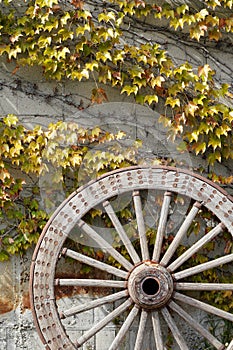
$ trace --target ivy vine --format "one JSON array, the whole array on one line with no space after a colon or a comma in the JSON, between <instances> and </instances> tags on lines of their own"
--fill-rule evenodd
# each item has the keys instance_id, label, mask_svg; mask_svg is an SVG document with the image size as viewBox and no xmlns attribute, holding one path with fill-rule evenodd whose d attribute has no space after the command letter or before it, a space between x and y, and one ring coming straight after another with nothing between
<instances>
[{"instance_id":1,"label":"ivy vine","mask_svg":"<svg viewBox=\"0 0 233 350\"><path fill-rule=\"evenodd\" d=\"M17 116L9 115L0 122L0 201L0 261L8 260L9 256L18 253L22 254L37 241L42 230L50 215L49 209L53 203L48 195L47 203L41 203L40 186L39 179L43 176L47 176L53 166L55 170L49 180L49 191L55 194L61 182L66 196L67 196L86 181L87 177L100 175L104 172L131 165L136 163L137 141L133 147L122 147L120 141L125 135L121 132L115 135L102 130L97 127L90 129L81 128L75 123L59 122L51 125L46 129L39 127L29 130L18 122ZM97 145L105 147L105 152L100 151ZM81 172L79 171L81 163L83 167Z\"/></svg>"}]
</instances>

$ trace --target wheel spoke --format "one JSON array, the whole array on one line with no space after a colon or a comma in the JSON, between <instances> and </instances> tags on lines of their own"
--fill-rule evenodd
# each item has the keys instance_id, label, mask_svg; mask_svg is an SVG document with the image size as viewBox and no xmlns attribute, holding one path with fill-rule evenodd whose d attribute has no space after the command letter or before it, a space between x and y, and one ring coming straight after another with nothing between
<instances>
[{"instance_id":1,"label":"wheel spoke","mask_svg":"<svg viewBox=\"0 0 233 350\"><path fill-rule=\"evenodd\" d=\"M77 347L81 347L85 342L97 333L103 328L110 322L122 313L129 308L132 303L132 301L131 299L127 299L127 300L113 311L107 315L104 319L100 321L89 330L82 335L77 341L76 345Z\"/></svg>"},{"instance_id":2,"label":"wheel spoke","mask_svg":"<svg viewBox=\"0 0 233 350\"><path fill-rule=\"evenodd\" d=\"M223 349L223 344L209 332L203 327L185 311L177 304L173 301L172 300L169 304L169 308L170 308L174 311L181 317L194 329L205 338L209 341L209 343L213 345L216 349L221 350Z\"/></svg>"},{"instance_id":3,"label":"wheel spoke","mask_svg":"<svg viewBox=\"0 0 233 350\"><path fill-rule=\"evenodd\" d=\"M178 282L176 283L175 284L175 289L178 290L187 290L202 291L200 290L207 291L224 291L228 290L229 291L233 291L233 284L215 283L186 283Z\"/></svg>"},{"instance_id":4,"label":"wheel spoke","mask_svg":"<svg viewBox=\"0 0 233 350\"><path fill-rule=\"evenodd\" d=\"M70 257L80 262L85 264L107 272L107 273L111 273L112 275L120 277L126 279L128 275L129 274L125 271L123 271L114 267L99 261L95 259L91 258L79 253L69 249L64 248L62 252L63 255L66 256Z\"/></svg>"},{"instance_id":5,"label":"wheel spoke","mask_svg":"<svg viewBox=\"0 0 233 350\"><path fill-rule=\"evenodd\" d=\"M180 228L171 244L170 245L168 249L164 255L161 261L161 264L165 266L167 266L168 263L179 245L184 236L187 232L188 229L192 223L193 220L197 214L201 206L202 205L198 202L195 202L195 203L188 214Z\"/></svg>"},{"instance_id":6,"label":"wheel spoke","mask_svg":"<svg viewBox=\"0 0 233 350\"><path fill-rule=\"evenodd\" d=\"M174 271L186 261L201 248L207 243L214 238L220 233L223 231L224 227L225 226L221 223L220 223L199 240L191 247L174 261L173 263L168 266L168 268L170 271Z\"/></svg>"},{"instance_id":7,"label":"wheel spoke","mask_svg":"<svg viewBox=\"0 0 233 350\"><path fill-rule=\"evenodd\" d=\"M78 223L79 227L91 238L96 242L97 242L101 249L108 252L111 256L115 258L121 265L125 267L125 269L129 271L130 270L133 268L133 265L128 261L118 252L105 240L93 229L87 224L83 221L81 219Z\"/></svg>"},{"instance_id":8,"label":"wheel spoke","mask_svg":"<svg viewBox=\"0 0 233 350\"><path fill-rule=\"evenodd\" d=\"M226 349L227 350L233 350L233 340L232 340Z\"/></svg>"},{"instance_id":9,"label":"wheel spoke","mask_svg":"<svg viewBox=\"0 0 233 350\"><path fill-rule=\"evenodd\" d=\"M233 322L233 314L227 312L213 306L200 301L191 297L176 292L173 294L173 298L179 301L187 304L196 308L198 308L208 313L210 313L222 318L226 319L232 322Z\"/></svg>"},{"instance_id":10,"label":"wheel spoke","mask_svg":"<svg viewBox=\"0 0 233 350\"><path fill-rule=\"evenodd\" d=\"M131 310L129 314L119 331L113 342L109 348L109 350L116 350L120 347L119 346L130 327L132 323L136 317L139 311L138 307L136 306L134 306L132 310Z\"/></svg>"},{"instance_id":11,"label":"wheel spoke","mask_svg":"<svg viewBox=\"0 0 233 350\"><path fill-rule=\"evenodd\" d=\"M207 270L233 261L233 254L229 254L227 255L208 262L189 268L174 274L173 277L177 280L196 274Z\"/></svg>"},{"instance_id":12,"label":"wheel spoke","mask_svg":"<svg viewBox=\"0 0 233 350\"><path fill-rule=\"evenodd\" d=\"M170 202L172 193L170 192L165 192L162 206L161 210L159 223L157 232L156 237L153 254L152 260L155 261L159 261L163 240L164 235L166 226L169 209Z\"/></svg>"},{"instance_id":13,"label":"wheel spoke","mask_svg":"<svg viewBox=\"0 0 233 350\"><path fill-rule=\"evenodd\" d=\"M135 209L137 223L139 235L141 250L142 254L142 258L143 260L147 260L150 258L149 255L148 245L147 242L145 225L144 220L142 209L141 198L138 190L133 192L133 197Z\"/></svg>"},{"instance_id":14,"label":"wheel spoke","mask_svg":"<svg viewBox=\"0 0 233 350\"><path fill-rule=\"evenodd\" d=\"M176 341L178 345L181 350L189 350L185 341L179 330L176 325L167 308L162 308L161 312L166 322L172 333L174 338Z\"/></svg>"},{"instance_id":15,"label":"wheel spoke","mask_svg":"<svg viewBox=\"0 0 233 350\"><path fill-rule=\"evenodd\" d=\"M140 350L142 349L142 345L144 337L144 333L146 325L147 318L148 314L145 310L142 310L140 319L139 326L137 334L136 342L135 343L134 350Z\"/></svg>"},{"instance_id":16,"label":"wheel spoke","mask_svg":"<svg viewBox=\"0 0 233 350\"><path fill-rule=\"evenodd\" d=\"M64 286L74 286L91 287L95 287L114 288L125 288L126 286L125 282L123 281L106 280L92 279L56 279L55 281L55 285Z\"/></svg>"},{"instance_id":17,"label":"wheel spoke","mask_svg":"<svg viewBox=\"0 0 233 350\"><path fill-rule=\"evenodd\" d=\"M105 201L103 204L104 207L116 230L118 234L126 248L130 256L134 263L135 264L139 263L141 261L131 242L126 233L120 222L113 209L111 205L108 201Z\"/></svg>"},{"instance_id":18,"label":"wheel spoke","mask_svg":"<svg viewBox=\"0 0 233 350\"><path fill-rule=\"evenodd\" d=\"M160 321L159 319L159 315L157 311L154 311L152 314L152 321L154 336L156 347L157 350L164 350L164 348L162 336Z\"/></svg>"},{"instance_id":19,"label":"wheel spoke","mask_svg":"<svg viewBox=\"0 0 233 350\"><path fill-rule=\"evenodd\" d=\"M87 311L94 308L101 306L108 303L114 302L128 296L128 291L126 290L119 292L100 298L96 299L97 300L90 301L84 304L76 306L64 311L61 313L61 317L64 318L83 312Z\"/></svg>"}]
</instances>

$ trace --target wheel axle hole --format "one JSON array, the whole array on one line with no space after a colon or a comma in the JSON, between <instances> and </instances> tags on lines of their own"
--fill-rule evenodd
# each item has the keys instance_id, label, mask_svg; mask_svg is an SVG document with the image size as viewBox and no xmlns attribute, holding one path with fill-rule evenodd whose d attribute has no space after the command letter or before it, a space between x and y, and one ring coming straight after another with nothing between
<instances>
[{"instance_id":1,"label":"wheel axle hole","mask_svg":"<svg viewBox=\"0 0 233 350\"><path fill-rule=\"evenodd\" d=\"M158 293L160 288L159 282L154 278L152 277L148 277L144 279L142 283L142 288L143 292L147 295L154 295Z\"/></svg>"}]
</instances>

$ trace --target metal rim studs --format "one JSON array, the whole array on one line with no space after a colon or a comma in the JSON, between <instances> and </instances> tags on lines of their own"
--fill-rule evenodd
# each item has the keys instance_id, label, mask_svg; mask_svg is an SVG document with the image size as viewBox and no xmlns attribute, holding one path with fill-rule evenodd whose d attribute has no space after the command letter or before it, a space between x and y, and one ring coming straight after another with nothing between
<instances>
[{"instance_id":1,"label":"metal rim studs","mask_svg":"<svg viewBox=\"0 0 233 350\"><path fill-rule=\"evenodd\" d=\"M221 234L227 230L231 240L233 235L233 199L226 192L201 176L180 169L165 167L132 167L107 174L77 190L59 207L45 227L34 253L31 268L30 287L31 303L35 324L46 350L66 350L85 349L93 338L92 349L98 350L98 335L124 314L123 321L120 326L115 327L116 333L109 344L105 344L107 350L116 350L122 348L125 338L136 324L137 332L131 347L135 350L143 350L145 336L150 324L152 335L150 341L151 350L164 350L166 346L166 335L163 328L168 329L179 349L184 350L191 348L176 319L182 319L197 334L208 342L215 349L233 350L233 340L225 345L188 312L189 307L233 323L233 315L198 298L199 293L205 291L215 293L233 290L233 283L224 283L200 282L194 277L205 272L233 262L233 254L226 253L221 256L211 258L207 261L192 264L192 258L209 242L221 240ZM178 255L177 251L200 212L205 209L213 213L216 219L207 230L200 231L195 241ZM78 264L84 264L102 273L100 279L99 273L89 278L75 275L56 276L60 258L65 260L70 259ZM171 241L167 240L166 231L176 195L190 199L188 210L180 216L180 222ZM92 226L86 219L87 215L94 207L102 211L110 224L114 236L124 249L124 253L114 245L99 227ZM72 335L69 330L69 320L73 318L82 321L82 314L111 306L101 319L95 319L86 330L79 330ZM133 231L129 235L122 222L114 205L114 201L124 201L126 194L134 213ZM77 234L84 239L84 243L91 241L98 247L99 255L91 256L83 251L65 245L68 238ZM143 205L143 194L146 192L160 191L160 210L155 208L155 200L146 212L152 211L148 219L152 221L154 236L148 236L148 222ZM56 296L62 288L75 290L76 294L72 295L71 304L62 306ZM105 292L86 301L79 301L80 290L93 290L94 287ZM131 238L137 236L137 247ZM124 349L129 349L128 342Z\"/></svg>"}]
</instances>

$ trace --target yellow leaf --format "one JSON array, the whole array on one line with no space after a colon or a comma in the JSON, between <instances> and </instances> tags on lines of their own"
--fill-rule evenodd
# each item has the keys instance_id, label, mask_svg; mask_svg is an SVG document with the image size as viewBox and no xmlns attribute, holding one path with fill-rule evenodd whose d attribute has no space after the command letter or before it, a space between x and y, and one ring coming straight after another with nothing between
<instances>
[{"instance_id":1,"label":"yellow leaf","mask_svg":"<svg viewBox=\"0 0 233 350\"><path fill-rule=\"evenodd\" d=\"M156 85L157 86L161 87L162 82L166 81L165 80L163 76L157 76L156 78L152 78L151 81L151 85L153 89Z\"/></svg>"},{"instance_id":2,"label":"yellow leaf","mask_svg":"<svg viewBox=\"0 0 233 350\"><path fill-rule=\"evenodd\" d=\"M93 61L90 63L86 63L85 65L86 69L92 71L96 68L98 68L98 66L99 66L97 61Z\"/></svg>"},{"instance_id":3,"label":"yellow leaf","mask_svg":"<svg viewBox=\"0 0 233 350\"><path fill-rule=\"evenodd\" d=\"M156 95L146 95L144 101L144 102L148 102L149 105L154 102L157 103L158 101L158 96Z\"/></svg>"},{"instance_id":4,"label":"yellow leaf","mask_svg":"<svg viewBox=\"0 0 233 350\"><path fill-rule=\"evenodd\" d=\"M166 100L166 101L165 105L169 105L173 108L176 106L180 107L180 101L179 99L175 99L171 97L168 97Z\"/></svg>"},{"instance_id":5,"label":"yellow leaf","mask_svg":"<svg viewBox=\"0 0 233 350\"><path fill-rule=\"evenodd\" d=\"M188 105L185 106L185 110L186 114L190 114L190 115L194 116L196 111L198 110L198 106L195 104L191 102L189 102Z\"/></svg>"},{"instance_id":6,"label":"yellow leaf","mask_svg":"<svg viewBox=\"0 0 233 350\"><path fill-rule=\"evenodd\" d=\"M195 145L194 149L195 147L195 152L197 156L199 153L203 153L201 154L205 153L206 149L206 143L204 142L200 143L199 143L196 145Z\"/></svg>"},{"instance_id":7,"label":"yellow leaf","mask_svg":"<svg viewBox=\"0 0 233 350\"><path fill-rule=\"evenodd\" d=\"M209 72L212 71L212 70L208 64L203 65L205 66L199 66L198 69L198 75L199 77L202 76L208 77Z\"/></svg>"},{"instance_id":8,"label":"yellow leaf","mask_svg":"<svg viewBox=\"0 0 233 350\"><path fill-rule=\"evenodd\" d=\"M134 94L136 95L138 91L139 87L138 89L138 86L134 85L134 86L127 85L123 87L121 91L121 94L125 92L126 92L129 97L130 94Z\"/></svg>"},{"instance_id":9,"label":"yellow leaf","mask_svg":"<svg viewBox=\"0 0 233 350\"><path fill-rule=\"evenodd\" d=\"M189 139L191 143L193 140L197 142L198 140L199 134L199 130L196 130L191 133L191 137Z\"/></svg>"},{"instance_id":10,"label":"yellow leaf","mask_svg":"<svg viewBox=\"0 0 233 350\"><path fill-rule=\"evenodd\" d=\"M4 123L8 126L16 125L18 121L18 118L16 116L12 115L9 115L3 119Z\"/></svg>"}]
</instances>

